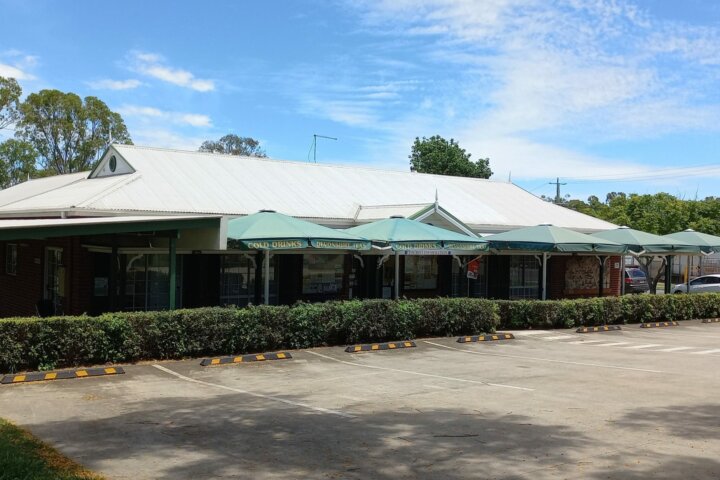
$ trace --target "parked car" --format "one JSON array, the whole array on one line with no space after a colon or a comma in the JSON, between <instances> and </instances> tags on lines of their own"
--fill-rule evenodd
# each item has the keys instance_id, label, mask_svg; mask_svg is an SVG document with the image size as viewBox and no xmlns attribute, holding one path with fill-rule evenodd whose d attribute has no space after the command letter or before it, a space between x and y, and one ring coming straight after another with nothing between
<instances>
[{"instance_id":1,"label":"parked car","mask_svg":"<svg viewBox=\"0 0 720 480\"><path fill-rule=\"evenodd\" d=\"M649 284L643 271L638 268L626 268L624 281L625 283L625 293L644 293L649 291Z\"/></svg>"},{"instance_id":2,"label":"parked car","mask_svg":"<svg viewBox=\"0 0 720 480\"><path fill-rule=\"evenodd\" d=\"M693 278L695 279L690 280L690 293L697 293L720 292L720 274L711 274ZM682 283L675 286L672 293L687 293L687 283Z\"/></svg>"}]
</instances>

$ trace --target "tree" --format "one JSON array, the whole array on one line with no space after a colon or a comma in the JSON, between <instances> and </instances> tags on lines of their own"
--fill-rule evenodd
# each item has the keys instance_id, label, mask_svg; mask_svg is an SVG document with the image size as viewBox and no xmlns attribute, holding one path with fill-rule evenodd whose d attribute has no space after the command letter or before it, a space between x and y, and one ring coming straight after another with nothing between
<instances>
[{"instance_id":1,"label":"tree","mask_svg":"<svg viewBox=\"0 0 720 480\"><path fill-rule=\"evenodd\" d=\"M243 137L233 134L228 134L215 141L206 141L200 146L199 151L204 152L220 153L234 155L258 157L267 157L265 151L260 146L260 142L250 137Z\"/></svg>"},{"instance_id":2,"label":"tree","mask_svg":"<svg viewBox=\"0 0 720 480\"><path fill-rule=\"evenodd\" d=\"M429 138L416 138L409 156L411 171L444 175L480 178L489 178L493 173L489 166L489 158L480 159L475 162L470 161L471 154L462 149L452 137L449 142L437 134Z\"/></svg>"},{"instance_id":3,"label":"tree","mask_svg":"<svg viewBox=\"0 0 720 480\"><path fill-rule=\"evenodd\" d=\"M21 139L31 144L38 151L42 168L57 174L73 173L91 169L111 142L131 144L131 140L123 120L119 114L111 111L106 104L96 97L87 97L83 100L78 95L54 90L43 90L37 93L30 94L25 101L20 104L20 117L16 134Z\"/></svg>"},{"instance_id":4,"label":"tree","mask_svg":"<svg viewBox=\"0 0 720 480\"><path fill-rule=\"evenodd\" d=\"M5 189L26 180L29 176L35 176L37 172L36 166L37 152L30 143L24 141L13 139L9 139L0 144L0 189Z\"/></svg>"},{"instance_id":5,"label":"tree","mask_svg":"<svg viewBox=\"0 0 720 480\"><path fill-rule=\"evenodd\" d=\"M14 123L18 119L19 99L22 93L22 89L16 80L12 78L7 78L0 76L0 128L4 128Z\"/></svg>"}]
</instances>

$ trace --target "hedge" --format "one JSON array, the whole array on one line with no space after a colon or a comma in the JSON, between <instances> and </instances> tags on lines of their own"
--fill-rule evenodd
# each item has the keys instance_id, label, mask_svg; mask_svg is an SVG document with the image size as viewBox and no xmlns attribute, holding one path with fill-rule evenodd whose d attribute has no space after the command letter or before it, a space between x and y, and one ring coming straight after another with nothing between
<instances>
[{"instance_id":1,"label":"hedge","mask_svg":"<svg viewBox=\"0 0 720 480\"><path fill-rule=\"evenodd\" d=\"M514 301L458 298L453 299L389 300L357 300L288 306L253 306L241 309L220 307L153 312L110 313L95 317L16 318L0 319L0 372L8 373L23 370L44 370L71 366L222 355L428 337L488 333L499 329L557 328L720 317L720 294L698 294L694 295L642 295L574 300L539 301L535 300Z\"/></svg>"},{"instance_id":2,"label":"hedge","mask_svg":"<svg viewBox=\"0 0 720 480\"><path fill-rule=\"evenodd\" d=\"M0 372L9 373L24 370L44 370L72 366L234 354L425 337L476 334L494 331L499 321L498 307L493 301L480 299L437 299L416 300L359 300L287 306L253 306L241 309L220 307L152 312L122 312L105 314L97 317L83 316L72 317L0 319Z\"/></svg>"}]
</instances>

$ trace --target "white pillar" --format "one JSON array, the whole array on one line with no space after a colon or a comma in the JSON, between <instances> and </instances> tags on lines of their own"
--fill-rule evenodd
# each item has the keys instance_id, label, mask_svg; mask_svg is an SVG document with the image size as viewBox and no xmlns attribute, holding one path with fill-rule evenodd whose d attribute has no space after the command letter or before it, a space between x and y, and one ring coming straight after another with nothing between
<instances>
[{"instance_id":1,"label":"white pillar","mask_svg":"<svg viewBox=\"0 0 720 480\"><path fill-rule=\"evenodd\" d=\"M400 272L399 257L399 253L397 250L395 253L395 276L394 287L395 293L394 297L395 299L399 299L399 292Z\"/></svg>"},{"instance_id":2,"label":"white pillar","mask_svg":"<svg viewBox=\"0 0 720 480\"><path fill-rule=\"evenodd\" d=\"M542 300L547 300L547 253L543 252L542 257Z\"/></svg>"},{"instance_id":3,"label":"white pillar","mask_svg":"<svg viewBox=\"0 0 720 480\"><path fill-rule=\"evenodd\" d=\"M264 269L263 267L264 291L264 304L269 305L270 285L270 252L265 250L265 254L263 259Z\"/></svg>"},{"instance_id":4,"label":"white pillar","mask_svg":"<svg viewBox=\"0 0 720 480\"><path fill-rule=\"evenodd\" d=\"M622 255L621 258L620 275L619 273L620 283L620 292L621 296L625 294L625 267L626 259L625 255Z\"/></svg>"}]
</instances>

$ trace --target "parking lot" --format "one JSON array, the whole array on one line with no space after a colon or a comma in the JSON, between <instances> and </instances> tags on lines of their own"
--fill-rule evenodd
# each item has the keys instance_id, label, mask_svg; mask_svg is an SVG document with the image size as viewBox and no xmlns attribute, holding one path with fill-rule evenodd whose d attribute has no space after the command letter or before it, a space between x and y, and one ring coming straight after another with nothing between
<instances>
[{"instance_id":1,"label":"parking lot","mask_svg":"<svg viewBox=\"0 0 720 480\"><path fill-rule=\"evenodd\" d=\"M399 478L596 479L720 479L720 373L720 324L683 323L679 327L642 329L632 324L617 332L579 334L569 330L515 332L517 340L462 344L451 338L417 340L417 348L351 354L338 347L292 352L293 359L201 368L197 360L125 366L125 375L0 386L0 415L27 428L85 466L114 479L191 479L214 478L271 479L306 478L395 479Z\"/></svg>"}]
</instances>

